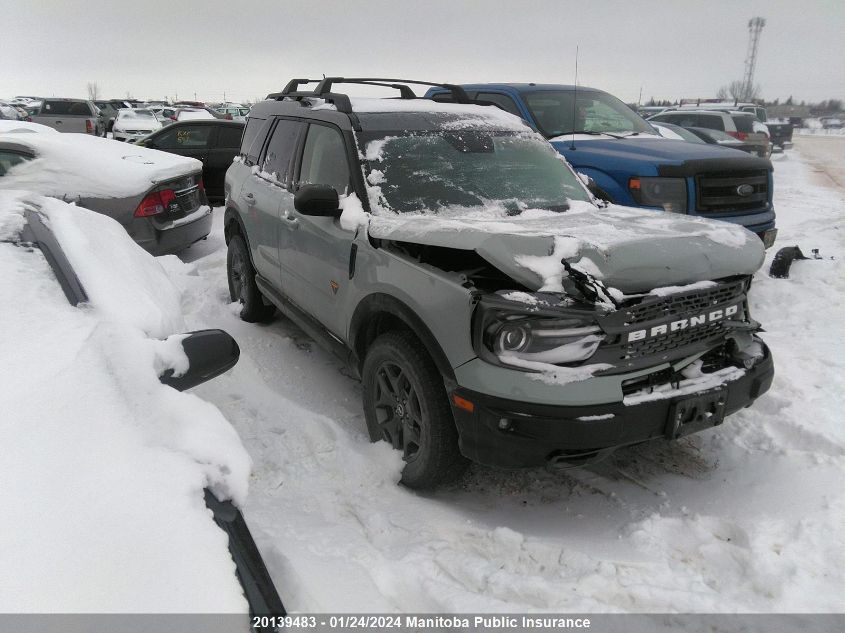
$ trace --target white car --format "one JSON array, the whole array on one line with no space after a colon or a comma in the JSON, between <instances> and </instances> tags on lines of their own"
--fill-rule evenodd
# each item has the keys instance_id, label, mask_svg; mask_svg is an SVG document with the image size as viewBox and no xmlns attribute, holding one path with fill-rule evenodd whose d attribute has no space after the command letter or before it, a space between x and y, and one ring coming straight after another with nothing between
<instances>
[{"instance_id":1,"label":"white car","mask_svg":"<svg viewBox=\"0 0 845 633\"><path fill-rule=\"evenodd\" d=\"M245 121L250 112L250 108L238 105L226 105L216 109L216 111L226 116L228 119L236 121Z\"/></svg>"},{"instance_id":2,"label":"white car","mask_svg":"<svg viewBox=\"0 0 845 633\"><path fill-rule=\"evenodd\" d=\"M0 612L117 613L241 613L245 624L247 606L224 531L220 531L203 501L204 494L244 502L251 462L235 430L216 407L181 389L220 374L237 362L237 345L220 330L186 334L180 293L158 261L135 245L116 221L65 202L22 191L1 191L0 198L0 293L14 299L14 309L0 311L0 346L3 350L3 393L0 420L0 506L7 509L0 532L0 565L4 575ZM205 338L216 332L199 347L218 346L213 372L189 342Z\"/></svg>"},{"instance_id":3,"label":"white car","mask_svg":"<svg viewBox=\"0 0 845 633\"><path fill-rule=\"evenodd\" d=\"M112 129L112 135L115 140L134 142L136 140L148 134L161 128L161 124L152 111L148 109L136 109L124 108L119 110Z\"/></svg>"},{"instance_id":4,"label":"white car","mask_svg":"<svg viewBox=\"0 0 845 633\"><path fill-rule=\"evenodd\" d=\"M179 108L176 112L176 121L197 120L212 120L216 118L209 110L202 108L192 108Z\"/></svg>"}]
</instances>

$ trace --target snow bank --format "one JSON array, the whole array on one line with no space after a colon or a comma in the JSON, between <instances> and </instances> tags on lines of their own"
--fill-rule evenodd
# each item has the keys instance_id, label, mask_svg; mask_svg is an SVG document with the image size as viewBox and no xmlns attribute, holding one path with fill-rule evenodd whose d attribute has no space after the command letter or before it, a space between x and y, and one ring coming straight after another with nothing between
<instances>
[{"instance_id":1,"label":"snow bank","mask_svg":"<svg viewBox=\"0 0 845 633\"><path fill-rule=\"evenodd\" d=\"M203 163L195 159L83 134L17 134L0 134L0 140L11 141L36 155L37 159L22 163L10 169L0 181L0 189L17 189L37 192L43 195L72 198L85 197L124 197L146 193L156 183L200 171Z\"/></svg>"},{"instance_id":2,"label":"snow bank","mask_svg":"<svg viewBox=\"0 0 845 633\"><path fill-rule=\"evenodd\" d=\"M225 535L215 524L203 501L203 488L210 485L219 497L245 501L250 462L236 433L214 405L160 384L157 373L170 367L183 372L187 362L176 335L165 341L148 340L138 324L153 323L162 337L173 324L149 317L133 319L130 306L122 310L99 305L101 294L113 289L119 263L100 258L77 271L93 302L90 308L71 308L41 251L0 242L0 294L7 304L0 311L0 344L4 361L0 367L0 504L6 511L0 538L0 567L3 571L0 612L245 613L247 606L236 578ZM24 198L48 209L49 221L68 248L71 260L79 260L84 232L99 231L97 245L118 241L106 250L155 271L157 264L121 231L112 236L106 218L50 199L0 192L0 226L14 226L25 208ZM142 309L149 287L138 292ZM122 282L129 286L138 278L126 277ZM58 217L77 220L67 226Z\"/></svg>"}]
</instances>

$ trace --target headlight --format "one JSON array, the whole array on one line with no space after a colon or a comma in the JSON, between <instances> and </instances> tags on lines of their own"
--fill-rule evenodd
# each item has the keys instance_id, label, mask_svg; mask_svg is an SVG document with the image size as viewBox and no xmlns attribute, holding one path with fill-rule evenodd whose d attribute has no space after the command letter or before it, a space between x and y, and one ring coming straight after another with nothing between
<instances>
[{"instance_id":1,"label":"headlight","mask_svg":"<svg viewBox=\"0 0 845 633\"><path fill-rule=\"evenodd\" d=\"M662 207L666 212L687 213L687 188L685 178L638 177L634 177L629 180L629 189L635 201L642 206Z\"/></svg>"},{"instance_id":2,"label":"headlight","mask_svg":"<svg viewBox=\"0 0 845 633\"><path fill-rule=\"evenodd\" d=\"M595 321L595 311L588 307L577 309L561 305L560 298L549 294L550 302L539 301L534 307L505 299L503 295L488 295L479 304L474 321L474 342L477 353L483 359L494 364L525 369L538 369L532 365L539 362L548 365L577 365L590 358L606 336Z\"/></svg>"}]
</instances>

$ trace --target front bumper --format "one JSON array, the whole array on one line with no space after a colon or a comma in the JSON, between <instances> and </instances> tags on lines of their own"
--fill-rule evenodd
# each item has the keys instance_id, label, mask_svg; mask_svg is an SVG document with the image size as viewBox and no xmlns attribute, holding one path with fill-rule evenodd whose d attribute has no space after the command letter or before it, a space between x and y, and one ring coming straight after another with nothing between
<instances>
[{"instance_id":1,"label":"front bumper","mask_svg":"<svg viewBox=\"0 0 845 633\"><path fill-rule=\"evenodd\" d=\"M600 459L617 448L659 438L670 438L677 435L671 416L676 404L690 396L668 398L629 405L619 402L581 406L564 406L515 401L488 395L458 387L453 394L475 405L473 412L455 405L454 398L450 399L460 438L461 452L470 459L485 465L504 468L516 468L565 463L576 465ZM725 383L724 415L729 414L749 405L769 389L774 375L774 368L770 350L763 344L764 357L738 379Z\"/></svg>"}]
</instances>

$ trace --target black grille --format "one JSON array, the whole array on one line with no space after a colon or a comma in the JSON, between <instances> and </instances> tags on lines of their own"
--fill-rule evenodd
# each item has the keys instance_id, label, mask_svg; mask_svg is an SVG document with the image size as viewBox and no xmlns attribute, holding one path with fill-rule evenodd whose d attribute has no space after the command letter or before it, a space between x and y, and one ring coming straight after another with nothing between
<instances>
[{"instance_id":1,"label":"black grille","mask_svg":"<svg viewBox=\"0 0 845 633\"><path fill-rule=\"evenodd\" d=\"M624 306L602 318L600 325L608 336L588 362L613 364L614 368L601 373L620 373L680 358L713 348L731 331L730 321L746 319L743 304L750 278L732 278L707 288L661 297L647 295L637 304ZM738 306L737 312L726 319L693 325L689 323L672 331L671 322L708 314L715 309L726 309L732 306ZM638 330L645 330L649 333L641 340L628 340L630 333ZM669 326L665 333L651 335L652 327Z\"/></svg>"},{"instance_id":2,"label":"black grille","mask_svg":"<svg viewBox=\"0 0 845 633\"><path fill-rule=\"evenodd\" d=\"M766 205L768 198L768 172L764 170L741 172L722 172L702 174L696 177L697 190L696 194L697 210L701 212L722 212L760 208ZM739 193L740 188L748 191L744 196Z\"/></svg>"},{"instance_id":3,"label":"black grille","mask_svg":"<svg viewBox=\"0 0 845 633\"><path fill-rule=\"evenodd\" d=\"M727 331L721 322L715 322L707 325L681 330L641 341L632 342L621 347L619 359L624 360L646 356L651 356L665 353L698 343L720 338Z\"/></svg>"},{"instance_id":4,"label":"black grille","mask_svg":"<svg viewBox=\"0 0 845 633\"><path fill-rule=\"evenodd\" d=\"M624 321L626 325L633 325L684 314L701 312L712 306L727 302L741 295L744 291L745 281L736 281L689 293L668 296L662 300L656 302L644 303L626 308Z\"/></svg>"}]
</instances>

